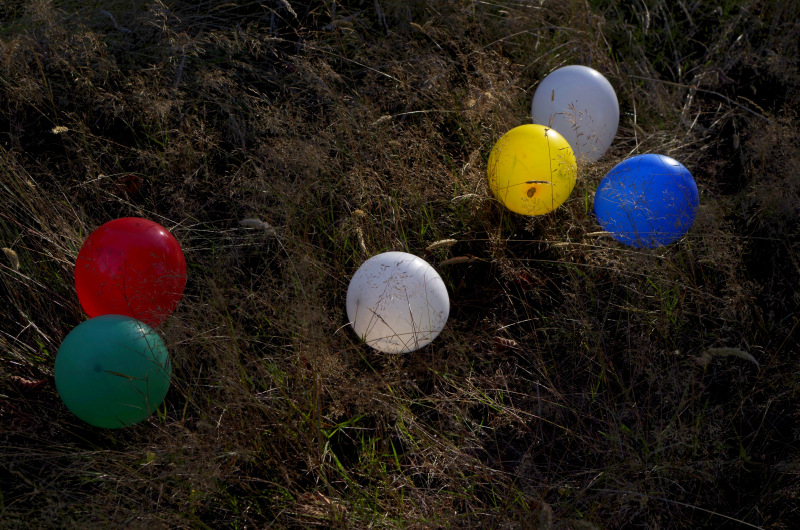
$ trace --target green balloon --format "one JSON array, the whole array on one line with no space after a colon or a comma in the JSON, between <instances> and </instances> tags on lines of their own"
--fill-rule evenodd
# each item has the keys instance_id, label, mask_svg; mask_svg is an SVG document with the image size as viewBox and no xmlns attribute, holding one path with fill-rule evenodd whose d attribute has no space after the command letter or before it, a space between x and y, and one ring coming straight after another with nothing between
<instances>
[{"instance_id":1,"label":"green balloon","mask_svg":"<svg viewBox=\"0 0 800 530\"><path fill-rule=\"evenodd\" d=\"M119 315L102 315L83 322L72 330L63 341L57 353L55 364L55 378L57 390L64 404L77 416L89 424L104 428L119 428L137 423L147 418L163 401L170 384L171 366L167 350L162 340L149 326L131 317Z\"/></svg>"}]
</instances>

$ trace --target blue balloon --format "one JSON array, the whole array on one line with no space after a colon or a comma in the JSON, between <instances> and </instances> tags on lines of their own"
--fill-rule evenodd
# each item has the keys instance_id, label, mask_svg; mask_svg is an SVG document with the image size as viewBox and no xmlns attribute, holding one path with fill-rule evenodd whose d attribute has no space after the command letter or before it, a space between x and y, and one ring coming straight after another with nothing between
<instances>
[{"instance_id":1,"label":"blue balloon","mask_svg":"<svg viewBox=\"0 0 800 530\"><path fill-rule=\"evenodd\" d=\"M690 228L695 218L699 204L699 195L695 181L686 167L672 158L663 155L647 154L630 158L615 166L604 178L599 185L594 200L594 212L601 226L621 243L638 248L652 248L669 244L682 237Z\"/></svg>"}]
</instances>

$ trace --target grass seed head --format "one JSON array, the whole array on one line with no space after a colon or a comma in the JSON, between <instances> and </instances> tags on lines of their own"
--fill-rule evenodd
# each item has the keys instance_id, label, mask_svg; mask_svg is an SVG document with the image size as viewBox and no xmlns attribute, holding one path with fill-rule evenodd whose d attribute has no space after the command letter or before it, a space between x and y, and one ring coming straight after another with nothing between
<instances>
[{"instance_id":1,"label":"grass seed head","mask_svg":"<svg viewBox=\"0 0 800 530\"><path fill-rule=\"evenodd\" d=\"M3 247L2 250L9 260L13 269L18 271L20 267L20 261L17 253L13 250L9 248Z\"/></svg>"}]
</instances>

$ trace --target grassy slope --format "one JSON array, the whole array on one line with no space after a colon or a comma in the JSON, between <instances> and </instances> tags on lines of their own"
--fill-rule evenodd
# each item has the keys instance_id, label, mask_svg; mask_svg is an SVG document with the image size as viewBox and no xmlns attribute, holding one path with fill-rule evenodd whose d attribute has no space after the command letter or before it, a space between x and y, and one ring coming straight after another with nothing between
<instances>
[{"instance_id":1,"label":"grassy slope","mask_svg":"<svg viewBox=\"0 0 800 530\"><path fill-rule=\"evenodd\" d=\"M8 2L0 8L0 244L17 252L19 267L0 255L0 519L5 525L264 526L540 526L790 527L798 518L798 352L800 156L798 152L798 10L783 2L728 1L718 8L690 3L646 2L647 8L626 8L609 1L525 2L291 2ZM184 246L191 274L183 304L161 329L175 364L173 385L160 412L140 425L116 432L91 429L62 407L52 380L53 359L63 337L84 318L72 287L72 266L86 233L106 221L126 215L148 217L169 227ZM554 68L571 63L589 64L606 74L617 90L623 115L615 145L599 163L582 169L573 198L552 215L528 219L504 211L487 190L484 163L495 140L509 128L529 121L529 104L538 81ZM364 258L387 249L419 253L437 267L451 291L452 309L447 329L431 346L410 354L389 357L368 350L345 328L344 297L349 278ZM690 167L701 191L701 210L690 235L668 248L636 252L600 235L591 211L593 191L606 171L630 154L666 153ZM761 366L735 356L702 357L709 347L746 350ZM445 237L457 244L428 252L425 247ZM239 225L247 218L267 222L265 230ZM437 265L460 255L473 260Z\"/></svg>"}]
</instances>

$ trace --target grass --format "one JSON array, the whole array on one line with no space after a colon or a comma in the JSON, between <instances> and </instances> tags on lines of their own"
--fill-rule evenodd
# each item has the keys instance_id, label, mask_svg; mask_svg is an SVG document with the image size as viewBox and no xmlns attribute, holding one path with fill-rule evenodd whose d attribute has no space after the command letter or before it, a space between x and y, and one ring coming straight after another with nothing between
<instances>
[{"instance_id":1,"label":"grass","mask_svg":"<svg viewBox=\"0 0 800 530\"><path fill-rule=\"evenodd\" d=\"M800 519L797 394L800 231L798 9L788 2L737 0L710 6L700 2L428 2L396 0L369 2L83 2L38 0L0 5L0 247L0 269L0 520L3 526L272 527L793 528ZM184 247L190 277L181 307L158 329L173 358L173 384L162 407L144 423L114 432L89 427L62 406L52 377L55 354L66 333L85 319L72 286L74 260L85 237L103 222L126 215L146 217L167 226ZM564 205L547 216L526 218L502 209L489 192L485 165L494 142L510 128L529 122L530 102L538 82L559 65L589 64L609 77L621 104L620 130L609 152L595 164L579 168L577 187ZM417 253L438 269L451 295L448 326L431 345L407 355L383 355L369 349L346 327L345 296L349 279L363 260L388 249ZM654 251L626 248L600 232L591 210L595 188L606 173L626 156L665 153L689 167L700 189L700 212L687 237Z\"/></svg>"}]
</instances>

